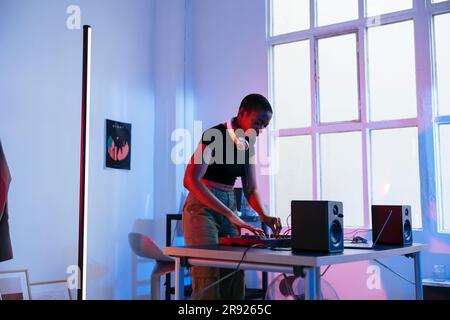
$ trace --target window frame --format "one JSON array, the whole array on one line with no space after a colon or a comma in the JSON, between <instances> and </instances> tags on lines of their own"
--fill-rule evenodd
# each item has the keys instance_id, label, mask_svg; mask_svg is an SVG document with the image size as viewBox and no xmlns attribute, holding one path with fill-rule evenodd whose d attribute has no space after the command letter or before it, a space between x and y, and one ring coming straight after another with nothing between
<instances>
[{"instance_id":1,"label":"window frame","mask_svg":"<svg viewBox=\"0 0 450 320\"><path fill-rule=\"evenodd\" d=\"M311 127L276 129L270 123L269 130L269 150L273 150L272 144L276 137L299 135L310 135L312 143L312 157L313 199L320 199L321 191L320 180L320 133L330 133L360 131L362 136L363 182L364 228L370 228L371 182L370 149L370 134L372 130L417 127L418 131L420 192L421 213L422 219L420 228L413 231L419 231L430 227L442 233L447 233L440 229L432 217L442 216L437 199L439 184L439 167L436 141L437 125L450 124L450 115L436 117L436 97L430 94L429 88L433 88L434 80L434 55L432 43L433 15L450 12L450 1L434 3L429 0L413 0L413 8L374 17L366 17L366 0L358 0L359 18L355 20L317 27L316 0L310 0L310 29L275 36L271 35L272 26L271 11L271 0L266 0L266 41L268 57L269 100L273 101L274 86L273 79L273 49L275 45L291 42L308 40L310 45L311 111ZM417 118L368 122L368 112L367 41L367 29L376 26L402 22L409 20L413 20L416 84ZM320 123L318 118L319 112L318 107L317 54L318 39L356 32L357 37L359 110L360 120L347 121L335 123ZM274 199L275 190L274 175L270 176L270 199ZM275 204L271 201L271 211L274 212ZM430 50L424 50L420 48L430 48Z\"/></svg>"}]
</instances>

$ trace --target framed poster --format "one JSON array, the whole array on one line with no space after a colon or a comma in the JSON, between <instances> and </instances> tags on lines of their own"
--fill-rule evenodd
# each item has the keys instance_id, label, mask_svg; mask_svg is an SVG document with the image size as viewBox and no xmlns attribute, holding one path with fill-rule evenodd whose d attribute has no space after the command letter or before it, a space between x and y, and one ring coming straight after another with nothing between
<instances>
[{"instance_id":1,"label":"framed poster","mask_svg":"<svg viewBox=\"0 0 450 320\"><path fill-rule=\"evenodd\" d=\"M0 271L0 296L2 300L30 300L30 291L28 275L28 270L12 270L10 271Z\"/></svg>"},{"instance_id":2,"label":"framed poster","mask_svg":"<svg viewBox=\"0 0 450 320\"><path fill-rule=\"evenodd\" d=\"M123 169L130 170L131 148L131 124L106 119L106 146L105 163L106 167L118 169Z\"/></svg>"}]
</instances>

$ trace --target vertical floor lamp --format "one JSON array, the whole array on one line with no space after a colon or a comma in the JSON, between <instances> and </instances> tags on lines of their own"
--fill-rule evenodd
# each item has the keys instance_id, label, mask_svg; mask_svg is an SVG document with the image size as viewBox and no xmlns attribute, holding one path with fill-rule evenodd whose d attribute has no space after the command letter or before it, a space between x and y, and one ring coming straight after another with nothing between
<instances>
[{"instance_id":1,"label":"vertical floor lamp","mask_svg":"<svg viewBox=\"0 0 450 320\"><path fill-rule=\"evenodd\" d=\"M79 214L78 249L78 262L79 274L77 296L78 300L86 300L86 289L87 241L87 222L88 200L88 185L89 151L89 134L90 112L90 87L91 65L91 38L92 30L90 26L86 25L83 28L83 53L82 76L82 93L81 116L81 139L80 162L80 178L79 201Z\"/></svg>"}]
</instances>

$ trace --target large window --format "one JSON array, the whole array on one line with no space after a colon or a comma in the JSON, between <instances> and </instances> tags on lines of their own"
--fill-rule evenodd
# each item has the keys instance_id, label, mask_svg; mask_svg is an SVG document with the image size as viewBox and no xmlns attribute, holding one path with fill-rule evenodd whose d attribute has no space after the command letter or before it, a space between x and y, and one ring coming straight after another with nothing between
<instances>
[{"instance_id":1,"label":"large window","mask_svg":"<svg viewBox=\"0 0 450 320\"><path fill-rule=\"evenodd\" d=\"M279 152L277 174L272 176L273 208L284 220L290 213L290 201L296 199L318 199L342 201L344 205L345 227L370 227L370 205L375 204L406 204L412 206L413 228L422 228L422 209L431 216L438 212L440 232L450 231L450 100L450 1L380 0L345 0L288 1L280 7L281 0L272 0L268 44L271 60L271 98L274 105L274 121L271 125L273 151ZM434 162L437 167L429 169ZM435 87L434 95L429 91ZM431 26L433 32L426 31Z\"/></svg>"}]
</instances>

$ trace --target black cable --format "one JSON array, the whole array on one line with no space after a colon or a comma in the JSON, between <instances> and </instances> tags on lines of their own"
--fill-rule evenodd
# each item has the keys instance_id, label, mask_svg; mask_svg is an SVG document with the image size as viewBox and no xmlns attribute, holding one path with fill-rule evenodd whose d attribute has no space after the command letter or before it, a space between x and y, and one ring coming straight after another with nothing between
<instances>
[{"instance_id":1,"label":"black cable","mask_svg":"<svg viewBox=\"0 0 450 320\"><path fill-rule=\"evenodd\" d=\"M290 228L291 228L289 223L289 219L291 216L291 215L290 213L286 219L287 228L290 230Z\"/></svg>"},{"instance_id":2,"label":"black cable","mask_svg":"<svg viewBox=\"0 0 450 320\"><path fill-rule=\"evenodd\" d=\"M413 282L407 279L389 267L379 261L380 260L374 259L375 263L376 262L387 269L401 278L409 283L413 285L415 285L415 282Z\"/></svg>"},{"instance_id":3,"label":"black cable","mask_svg":"<svg viewBox=\"0 0 450 320\"><path fill-rule=\"evenodd\" d=\"M321 277L325 275L328 270L332 265L328 265L327 267L321 275L320 274Z\"/></svg>"},{"instance_id":4,"label":"black cable","mask_svg":"<svg viewBox=\"0 0 450 320\"><path fill-rule=\"evenodd\" d=\"M293 291L292 285L290 284L289 283L288 279L285 273L282 273L283 276L285 280L285 284L289 292L294 299L296 298L296 296Z\"/></svg>"},{"instance_id":5,"label":"black cable","mask_svg":"<svg viewBox=\"0 0 450 320\"><path fill-rule=\"evenodd\" d=\"M282 274L285 280L285 282L287 289L294 299L296 299L296 295L294 294L293 289L291 285L289 285L289 282L286 274L284 273ZM322 277L323 277L329 269L330 269L332 265L328 265L324 272L319 275Z\"/></svg>"},{"instance_id":6,"label":"black cable","mask_svg":"<svg viewBox=\"0 0 450 320\"><path fill-rule=\"evenodd\" d=\"M258 247L265 248L265 246L260 244L253 244L245 250L240 262L238 264L235 271L232 273L233 275L236 274L239 270L240 266L242 263L249 249ZM231 281L230 286L232 289L235 277L233 277Z\"/></svg>"},{"instance_id":7,"label":"black cable","mask_svg":"<svg viewBox=\"0 0 450 320\"><path fill-rule=\"evenodd\" d=\"M190 300L205 292L207 290L218 284L228 278L232 276L238 272L241 265L247 253L251 248L254 248L262 245L258 244L254 244L254 245L247 247L243 254L243 255L235 270L227 275L219 279L196 293L190 297ZM230 286L232 287L233 282L234 278L233 278L231 283Z\"/></svg>"},{"instance_id":8,"label":"black cable","mask_svg":"<svg viewBox=\"0 0 450 320\"><path fill-rule=\"evenodd\" d=\"M359 243L367 243L368 240L364 238L358 239L354 236L353 238L344 238L344 242Z\"/></svg>"},{"instance_id":9,"label":"black cable","mask_svg":"<svg viewBox=\"0 0 450 320\"><path fill-rule=\"evenodd\" d=\"M371 231L371 229L367 229L360 228L353 230L354 231L344 232L344 235L350 235L354 236L359 233L364 232Z\"/></svg>"},{"instance_id":10,"label":"black cable","mask_svg":"<svg viewBox=\"0 0 450 320\"><path fill-rule=\"evenodd\" d=\"M199 295L203 293L207 290L223 281L224 280L230 277L238 271L235 271L221 278L209 285L203 289L197 292L193 295L191 295L190 300L192 300Z\"/></svg>"}]
</instances>

